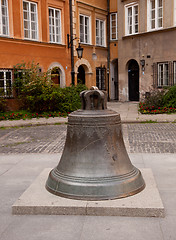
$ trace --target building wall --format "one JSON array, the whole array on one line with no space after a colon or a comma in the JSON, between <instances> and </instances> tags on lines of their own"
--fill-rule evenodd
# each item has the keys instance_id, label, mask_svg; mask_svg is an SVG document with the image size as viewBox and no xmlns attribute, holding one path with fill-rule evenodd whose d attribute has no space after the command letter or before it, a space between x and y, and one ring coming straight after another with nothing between
<instances>
[{"instance_id":1,"label":"building wall","mask_svg":"<svg viewBox=\"0 0 176 240\"><path fill-rule=\"evenodd\" d=\"M136 1L139 5L139 33L128 36L125 35L125 5L130 3L134 1L125 1L118 0L118 16L119 26L118 47L119 69L119 94L120 100L125 101L129 101L129 94L128 71L128 64L131 59L136 60L139 66L139 92L140 98L147 92L155 87L156 87L157 75L154 68L157 63L164 62L171 62L176 61L176 28L174 25L174 0L163 0L163 28L157 30L151 31L147 31L147 0L145 1L142 0ZM145 68L143 70L139 60L145 60Z\"/></svg>"},{"instance_id":2,"label":"building wall","mask_svg":"<svg viewBox=\"0 0 176 240\"><path fill-rule=\"evenodd\" d=\"M71 82L71 73L70 50L67 49L67 42L66 34L70 32L69 25L67 22L69 17L69 5L68 0L63 1L61 0L58 1L54 0L35 0L31 2L37 3L38 11L38 40L25 40L24 37L23 14L23 0L8 0L9 22L9 29L10 29L8 37L0 36L0 45L1 49L0 54L0 69L6 68L7 69L11 69L15 65L23 61L27 63L33 61L39 64L43 71L47 71L49 69L53 66L61 66L63 73L63 79L64 83L61 85L69 85ZM62 44L50 43L49 34L49 16L48 7L59 9L61 12L62 38Z\"/></svg>"},{"instance_id":3,"label":"building wall","mask_svg":"<svg viewBox=\"0 0 176 240\"><path fill-rule=\"evenodd\" d=\"M103 1L101 0L97 1L93 0L92 1L84 0L86 1L80 0L82 1L74 1L73 9L76 10L73 12L74 20L73 18L74 23L73 25L74 29L73 31L78 38L79 39L74 41L74 48L75 76L75 83L77 83L78 68L82 65L84 67L85 73L85 83L88 88L92 86L96 86L96 67L106 67L107 69L107 31L106 27L107 21L107 1ZM79 15L82 14L90 17L90 44L88 44L80 43L83 48L83 58L80 60L78 59L76 51L80 37L80 27L79 29L80 24ZM101 47L102 46L96 46L96 29L95 22L97 18L102 20L105 21L105 45ZM107 81L106 83L106 89L107 87Z\"/></svg>"}]
</instances>

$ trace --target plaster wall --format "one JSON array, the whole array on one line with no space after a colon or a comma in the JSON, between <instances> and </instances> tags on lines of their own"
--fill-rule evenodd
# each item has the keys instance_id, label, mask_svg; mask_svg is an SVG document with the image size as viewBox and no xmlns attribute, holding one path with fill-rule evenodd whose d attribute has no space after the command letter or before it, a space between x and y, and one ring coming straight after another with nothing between
<instances>
[{"instance_id":1,"label":"plaster wall","mask_svg":"<svg viewBox=\"0 0 176 240\"><path fill-rule=\"evenodd\" d=\"M0 45L1 49L0 54L0 59L4 59L0 63L0 68L13 68L14 65L23 61L27 63L33 61L39 64L43 71L47 71L52 62L57 62L62 65L65 70L66 74L66 85L69 85L71 83L70 64L70 50L67 49L66 38L67 33L69 33L69 24L66 24L69 16L69 5L68 0L63 1L49 0L33 0L37 3L38 25L38 40L35 41L31 40L24 40L23 11L23 1L19 0L8 0L9 22L9 30L10 32L8 37L0 36ZM61 44L56 44L50 43L49 36L49 20L48 7L58 8L61 12L62 34L62 40Z\"/></svg>"},{"instance_id":2,"label":"plaster wall","mask_svg":"<svg viewBox=\"0 0 176 240\"><path fill-rule=\"evenodd\" d=\"M129 101L128 86L128 64L129 60L133 59L137 61L139 65L139 87L140 99L143 94L153 88L153 63L172 61L176 61L176 28L173 24L173 0L163 0L163 28L160 30L158 30L147 32L147 1L135 1L139 3L139 33L129 36L125 36L125 15L124 6L133 1L124 1L118 0L118 19L119 23L118 25L119 29L118 42L118 47L119 81L119 99L122 101ZM140 60L145 60L145 69L143 72L140 64Z\"/></svg>"},{"instance_id":3,"label":"plaster wall","mask_svg":"<svg viewBox=\"0 0 176 240\"><path fill-rule=\"evenodd\" d=\"M76 48L78 45L79 39L76 41L75 39L75 52L74 56L75 68L76 69L81 65L82 65L85 71L85 83L88 88L92 86L96 86L96 67L106 67L107 69L107 32L106 28L107 22L107 1L99 1L94 0L90 1L86 0L82 1L75 1L74 5L75 5L75 19L76 24L74 24L75 32L77 37L79 38L80 31L79 26L79 15L82 14L90 17L90 44L86 44L80 43L83 48L83 60L82 58L80 62L78 58L77 57ZM105 24L105 46L101 47L100 46L96 46L96 19L104 20ZM77 71L75 71L75 83L77 83ZM106 84L107 86L107 81Z\"/></svg>"}]
</instances>

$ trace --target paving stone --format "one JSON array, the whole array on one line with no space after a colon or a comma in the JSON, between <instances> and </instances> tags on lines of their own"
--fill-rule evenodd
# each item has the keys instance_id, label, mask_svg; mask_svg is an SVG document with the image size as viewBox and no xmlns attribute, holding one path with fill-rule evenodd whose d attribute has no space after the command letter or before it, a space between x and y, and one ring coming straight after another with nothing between
<instances>
[{"instance_id":1,"label":"paving stone","mask_svg":"<svg viewBox=\"0 0 176 240\"><path fill-rule=\"evenodd\" d=\"M60 153L63 151L66 135L66 124L60 125L51 125L16 128L0 129L0 153L16 154L19 153ZM122 124L124 141L128 152L133 153L176 153L176 124L172 123L142 124Z\"/></svg>"}]
</instances>

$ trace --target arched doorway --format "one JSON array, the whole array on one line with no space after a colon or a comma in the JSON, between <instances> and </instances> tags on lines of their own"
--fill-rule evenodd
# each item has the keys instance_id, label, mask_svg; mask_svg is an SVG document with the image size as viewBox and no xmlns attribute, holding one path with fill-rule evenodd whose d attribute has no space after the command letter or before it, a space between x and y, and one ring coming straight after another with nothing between
<instances>
[{"instance_id":1,"label":"arched doorway","mask_svg":"<svg viewBox=\"0 0 176 240\"><path fill-rule=\"evenodd\" d=\"M64 67L59 63L58 62L55 62L51 63L48 69L51 73L52 74L54 74L51 77L56 84L60 84L58 85L62 88L66 86L66 80Z\"/></svg>"},{"instance_id":2,"label":"arched doorway","mask_svg":"<svg viewBox=\"0 0 176 240\"><path fill-rule=\"evenodd\" d=\"M139 101L139 66L136 60L130 60L130 61L128 65L128 80L129 96L129 101Z\"/></svg>"},{"instance_id":3,"label":"arched doorway","mask_svg":"<svg viewBox=\"0 0 176 240\"><path fill-rule=\"evenodd\" d=\"M78 68L77 81L78 84L85 84L85 71L83 66L81 64Z\"/></svg>"},{"instance_id":4,"label":"arched doorway","mask_svg":"<svg viewBox=\"0 0 176 240\"><path fill-rule=\"evenodd\" d=\"M51 77L52 81L56 84L59 84L60 85L61 76L59 67L54 67L53 69L52 67L51 73Z\"/></svg>"}]
</instances>

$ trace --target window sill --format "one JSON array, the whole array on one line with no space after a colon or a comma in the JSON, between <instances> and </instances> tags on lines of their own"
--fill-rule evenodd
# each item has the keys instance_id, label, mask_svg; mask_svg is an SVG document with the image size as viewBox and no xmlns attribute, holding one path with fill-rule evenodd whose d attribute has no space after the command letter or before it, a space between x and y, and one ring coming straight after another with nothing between
<instances>
[{"instance_id":1,"label":"window sill","mask_svg":"<svg viewBox=\"0 0 176 240\"><path fill-rule=\"evenodd\" d=\"M118 39L110 39L110 42L118 42Z\"/></svg>"},{"instance_id":2,"label":"window sill","mask_svg":"<svg viewBox=\"0 0 176 240\"><path fill-rule=\"evenodd\" d=\"M47 45L64 46L65 48L66 44L64 43L54 43L41 41L25 39L20 38L22 39L12 37L8 37L2 36L0 34L0 40L7 39L10 41L15 41L21 43L25 42L26 44L27 42L31 44L36 44L34 45L38 44Z\"/></svg>"},{"instance_id":3,"label":"window sill","mask_svg":"<svg viewBox=\"0 0 176 240\"><path fill-rule=\"evenodd\" d=\"M106 46L96 45L94 46L97 48L101 48L106 49Z\"/></svg>"},{"instance_id":4,"label":"window sill","mask_svg":"<svg viewBox=\"0 0 176 240\"><path fill-rule=\"evenodd\" d=\"M145 35L150 34L155 34L163 32L174 31L176 30L176 26L172 27L166 28L152 30L144 32L140 32L135 34L127 35L123 36L122 39L124 39L136 37Z\"/></svg>"}]
</instances>

